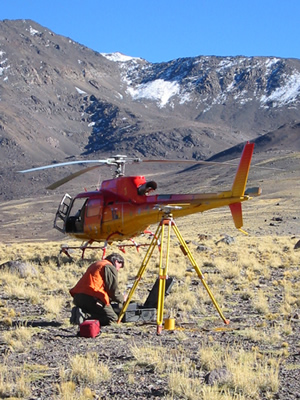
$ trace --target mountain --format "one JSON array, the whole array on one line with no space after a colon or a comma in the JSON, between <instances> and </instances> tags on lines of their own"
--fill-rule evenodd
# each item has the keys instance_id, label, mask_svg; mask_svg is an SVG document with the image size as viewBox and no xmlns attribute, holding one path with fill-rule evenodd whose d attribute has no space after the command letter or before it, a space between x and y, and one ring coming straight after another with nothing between
<instances>
[{"instance_id":1,"label":"mountain","mask_svg":"<svg viewBox=\"0 0 300 400\"><path fill-rule=\"evenodd\" d=\"M98 53L66 37L58 35L30 20L2 20L0 24L0 172L2 179L0 199L12 199L32 194L32 185L24 184L24 176L16 175L16 170L77 158L100 158L117 154L148 158L208 159L230 148L239 148L246 140L256 140L256 152L266 152L271 144L273 150L299 151L300 69L300 60L271 57L227 57L205 56L178 59L154 64L143 59L126 56L119 53L109 54ZM54 180L58 173L53 171L50 175L42 172L32 179L38 190Z\"/></svg>"}]
</instances>

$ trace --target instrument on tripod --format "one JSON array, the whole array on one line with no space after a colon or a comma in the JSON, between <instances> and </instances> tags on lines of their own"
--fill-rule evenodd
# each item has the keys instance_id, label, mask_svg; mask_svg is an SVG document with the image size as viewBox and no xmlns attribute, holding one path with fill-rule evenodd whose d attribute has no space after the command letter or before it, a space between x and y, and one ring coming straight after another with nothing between
<instances>
[{"instance_id":1,"label":"instrument on tripod","mask_svg":"<svg viewBox=\"0 0 300 400\"><path fill-rule=\"evenodd\" d=\"M132 287L119 315L118 322L121 322L134 293L146 269L153 254L154 248L158 245L160 254L159 267L159 272L158 277L159 281L157 305L157 334L160 335L162 331L163 327L164 301L165 297L166 283L168 276L171 246L171 231L173 230L179 242L183 254L187 256L206 290L216 309L225 324L229 324L229 320L225 318L205 280L203 275L186 243L181 234L172 216L172 206L162 206L159 211L163 211L163 216L152 239L151 243L146 253Z\"/></svg>"}]
</instances>

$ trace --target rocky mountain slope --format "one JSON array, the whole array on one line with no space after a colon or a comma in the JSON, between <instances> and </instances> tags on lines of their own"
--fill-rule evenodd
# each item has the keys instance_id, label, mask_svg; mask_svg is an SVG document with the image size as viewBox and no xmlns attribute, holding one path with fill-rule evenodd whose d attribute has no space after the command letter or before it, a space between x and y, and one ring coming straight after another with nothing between
<instances>
[{"instance_id":1,"label":"rocky mountain slope","mask_svg":"<svg viewBox=\"0 0 300 400\"><path fill-rule=\"evenodd\" d=\"M179 59L157 64L119 54L100 54L66 37L60 36L30 20L0 20L0 173L2 180L0 197L5 200L32 194L32 188L24 178L14 172L20 169L47 164L72 158L100 158L118 153L124 153L130 156L187 159L206 159L249 140L257 140L256 153L269 151L272 143L272 150L299 151L300 60L265 57L199 57ZM35 187L39 190L49 182L55 180L59 173L52 171L50 180L49 174L39 173L35 179Z\"/></svg>"}]
</instances>

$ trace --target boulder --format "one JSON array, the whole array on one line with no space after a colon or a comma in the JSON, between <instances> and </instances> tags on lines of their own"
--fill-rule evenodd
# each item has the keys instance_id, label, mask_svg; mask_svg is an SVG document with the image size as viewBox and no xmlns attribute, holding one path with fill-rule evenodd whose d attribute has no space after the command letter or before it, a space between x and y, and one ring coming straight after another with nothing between
<instances>
[{"instance_id":1,"label":"boulder","mask_svg":"<svg viewBox=\"0 0 300 400\"><path fill-rule=\"evenodd\" d=\"M32 275L36 276L37 275L37 271L34 267L34 266L27 262L20 261L16 260L18 261L9 261L4 263L0 265L0 270L7 270L12 273L14 273L18 275L22 278L26 278L27 276Z\"/></svg>"},{"instance_id":2,"label":"boulder","mask_svg":"<svg viewBox=\"0 0 300 400\"><path fill-rule=\"evenodd\" d=\"M209 385L222 384L229 381L228 380L231 378L231 373L225 368L217 368L219 369L215 369L210 372L204 377L205 383Z\"/></svg>"}]
</instances>

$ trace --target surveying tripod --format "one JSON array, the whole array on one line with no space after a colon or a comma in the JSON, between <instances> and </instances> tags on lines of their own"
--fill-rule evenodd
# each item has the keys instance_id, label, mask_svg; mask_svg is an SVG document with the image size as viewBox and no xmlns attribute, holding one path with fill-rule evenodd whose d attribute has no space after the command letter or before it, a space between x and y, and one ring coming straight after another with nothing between
<instances>
[{"instance_id":1,"label":"surveying tripod","mask_svg":"<svg viewBox=\"0 0 300 400\"><path fill-rule=\"evenodd\" d=\"M162 330L166 281L168 277L168 273L170 249L171 229L173 229L180 244L180 247L184 255L188 257L197 274L211 299L220 316L225 324L229 324L229 321L225 319L220 308L219 307L204 278L195 260L181 234L173 218L171 211L173 207L165 207L161 209L165 212L164 213L150 244L134 282L134 283L119 315L118 323L121 321L125 313L139 282L140 281L153 253L155 246L158 245L160 251L159 274L158 300L157 305L157 335L161 334ZM167 241L166 250L164 247L164 238L166 236ZM165 232L165 227L167 227L167 235Z\"/></svg>"}]
</instances>

